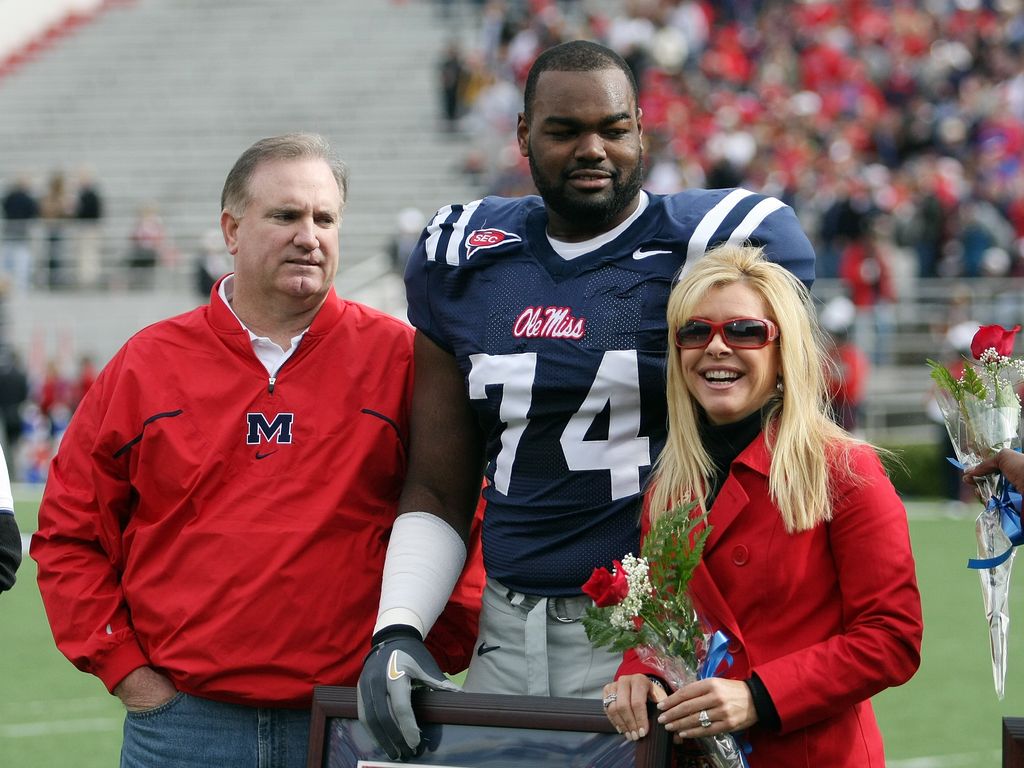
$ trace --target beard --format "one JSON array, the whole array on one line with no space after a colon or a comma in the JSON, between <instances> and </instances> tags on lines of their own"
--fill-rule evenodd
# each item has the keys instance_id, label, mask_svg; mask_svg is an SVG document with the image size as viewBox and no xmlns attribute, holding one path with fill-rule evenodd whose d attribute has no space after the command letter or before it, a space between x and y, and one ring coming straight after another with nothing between
<instances>
[{"instance_id":1,"label":"beard","mask_svg":"<svg viewBox=\"0 0 1024 768\"><path fill-rule=\"evenodd\" d=\"M534 154L530 152L528 159L533 182L546 205L562 218L582 231L599 233L608 230L622 212L638 195L643 185L643 155L639 153L635 167L624 177L617 171L613 173L610 193L587 195L576 192L569 185L569 171L563 171L557 179L548 179L535 163Z\"/></svg>"}]
</instances>

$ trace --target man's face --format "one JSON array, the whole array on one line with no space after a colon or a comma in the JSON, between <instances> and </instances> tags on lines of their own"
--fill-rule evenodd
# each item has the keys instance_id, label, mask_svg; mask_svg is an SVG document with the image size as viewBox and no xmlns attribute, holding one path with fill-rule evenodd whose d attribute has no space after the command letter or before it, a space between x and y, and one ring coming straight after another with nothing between
<instances>
[{"instance_id":1,"label":"man's face","mask_svg":"<svg viewBox=\"0 0 1024 768\"><path fill-rule=\"evenodd\" d=\"M343 200L337 183L327 163L318 159L272 160L257 166L249 182L249 202L240 218L227 211L222 213L222 225L229 251L235 259L236 288L271 302L283 298L306 300L315 305L322 301L332 286L338 268L339 230Z\"/></svg>"},{"instance_id":2,"label":"man's face","mask_svg":"<svg viewBox=\"0 0 1024 768\"><path fill-rule=\"evenodd\" d=\"M585 72L546 71L539 76L529 124L522 113L519 117L517 133L521 153L528 158L534 183L549 209L549 234L560 239L580 241L603 233L625 220L632 211L643 182L640 116L626 75L617 68Z\"/></svg>"}]
</instances>

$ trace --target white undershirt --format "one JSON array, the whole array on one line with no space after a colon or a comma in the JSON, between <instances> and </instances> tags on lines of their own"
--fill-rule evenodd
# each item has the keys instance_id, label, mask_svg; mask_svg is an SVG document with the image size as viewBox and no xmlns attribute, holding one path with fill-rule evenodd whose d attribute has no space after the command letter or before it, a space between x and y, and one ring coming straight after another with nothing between
<instances>
[{"instance_id":1,"label":"white undershirt","mask_svg":"<svg viewBox=\"0 0 1024 768\"><path fill-rule=\"evenodd\" d=\"M296 336L292 337L290 347L286 350L267 337L258 336L251 331L232 309L231 302L233 295L233 284L235 277L232 273L226 277L220 284L218 294L238 321L240 325L249 335L253 350L257 357L272 377L277 371L294 352L306 331L308 331L308 327Z\"/></svg>"},{"instance_id":2,"label":"white undershirt","mask_svg":"<svg viewBox=\"0 0 1024 768\"><path fill-rule=\"evenodd\" d=\"M649 196L645 191L641 190L636 210L624 221L613 229L589 240L571 243L555 239L548 235L548 241L555 252L564 260L569 261L591 252L612 241L625 231L643 212L649 204Z\"/></svg>"}]
</instances>

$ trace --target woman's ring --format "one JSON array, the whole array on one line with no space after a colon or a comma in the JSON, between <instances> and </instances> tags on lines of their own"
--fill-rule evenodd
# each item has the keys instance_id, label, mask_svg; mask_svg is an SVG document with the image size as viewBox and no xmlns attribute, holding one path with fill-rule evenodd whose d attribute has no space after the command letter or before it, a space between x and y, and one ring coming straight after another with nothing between
<instances>
[{"instance_id":1,"label":"woman's ring","mask_svg":"<svg viewBox=\"0 0 1024 768\"><path fill-rule=\"evenodd\" d=\"M698 715L698 720L702 728L707 728L711 726L712 722L707 713L706 710L701 710Z\"/></svg>"},{"instance_id":2,"label":"woman's ring","mask_svg":"<svg viewBox=\"0 0 1024 768\"><path fill-rule=\"evenodd\" d=\"M611 693L603 698L602 704L606 710L613 702L617 700L617 693Z\"/></svg>"}]
</instances>

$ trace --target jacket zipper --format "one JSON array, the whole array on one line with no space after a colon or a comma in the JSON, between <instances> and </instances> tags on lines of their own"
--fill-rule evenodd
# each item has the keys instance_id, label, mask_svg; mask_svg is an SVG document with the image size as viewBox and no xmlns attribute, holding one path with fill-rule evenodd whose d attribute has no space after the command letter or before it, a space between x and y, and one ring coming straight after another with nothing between
<instances>
[{"instance_id":1,"label":"jacket zipper","mask_svg":"<svg viewBox=\"0 0 1024 768\"><path fill-rule=\"evenodd\" d=\"M278 368L268 379L268 394L273 395L279 374L283 367L295 358L299 351L298 346L295 351ZM299 346L301 348L301 340Z\"/></svg>"}]
</instances>

